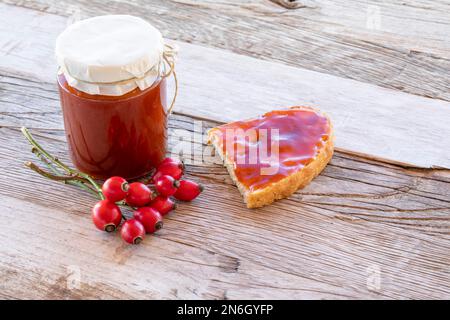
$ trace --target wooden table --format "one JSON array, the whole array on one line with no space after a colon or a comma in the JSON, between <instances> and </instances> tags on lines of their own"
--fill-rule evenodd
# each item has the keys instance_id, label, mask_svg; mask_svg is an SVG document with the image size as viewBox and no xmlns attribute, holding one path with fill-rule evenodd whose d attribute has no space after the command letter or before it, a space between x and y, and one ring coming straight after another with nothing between
<instances>
[{"instance_id":1,"label":"wooden table","mask_svg":"<svg viewBox=\"0 0 450 320\"><path fill-rule=\"evenodd\" d=\"M238 298L329 299L361 299L450 298L450 80L450 5L448 1L299 1L249 1L213 0L111 1L33 1L1 0L0 8L0 213L3 223L0 233L0 297L4 299L151 298L234 299ZM206 146L200 139L186 155L188 177L203 183L206 189L203 195L192 203L183 204L166 219L165 228L139 246L130 246L123 243L118 235L102 234L93 227L89 213L95 198L72 187L44 180L23 167L23 162L33 158L19 128L25 124L51 152L68 161L61 114L55 83L54 39L71 20L109 13L135 14L148 20L181 48L177 68L180 81L180 95L170 125L170 135L176 138L181 131L193 134L222 122L251 116L285 105L304 104L315 105L330 114L335 125L337 152L323 173L307 187L289 198L258 210L246 209L237 190L223 167L211 158L195 162L189 160ZM171 148L175 147L176 139L171 139Z\"/></svg>"}]
</instances>

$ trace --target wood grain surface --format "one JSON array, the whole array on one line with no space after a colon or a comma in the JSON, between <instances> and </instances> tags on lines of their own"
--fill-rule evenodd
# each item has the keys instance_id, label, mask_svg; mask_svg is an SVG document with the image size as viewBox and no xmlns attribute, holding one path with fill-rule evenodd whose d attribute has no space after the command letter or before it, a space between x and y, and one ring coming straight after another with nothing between
<instances>
[{"instance_id":1,"label":"wood grain surface","mask_svg":"<svg viewBox=\"0 0 450 320\"><path fill-rule=\"evenodd\" d=\"M38 110L32 106L58 103L56 93L47 96L34 93L31 83L28 98L36 103L24 104L21 115L2 117L0 163L3 176L0 181L1 211L6 219L14 221L11 227L3 229L0 237L8 244L10 233L24 235L18 243L2 247L2 274L5 297L124 298L352 298L441 298L450 295L448 243L450 231L450 174L445 171L423 170L408 170L337 152L328 168L312 184L289 199L259 210L247 210L224 168L214 160L204 163L194 163L188 167L189 177L198 180L206 186L206 192L193 204L182 204L175 214L169 217L162 232L146 241L140 250L124 245L118 237L99 233L91 225L89 211L95 199L70 187L47 181L29 172L21 164L32 157L29 147L17 129L23 124L55 129L34 131L39 140L60 158L68 161L61 125L62 121L59 109ZM171 120L171 150L182 130L193 133L195 119L177 114ZM381 270L381 290L370 291L366 284L369 270ZM80 289L68 290L67 286L78 267L82 277ZM1 88L12 98L17 87ZM215 126L215 122L203 121L203 130ZM139 266L145 274L144 280L139 272L126 272ZM92 253L90 243L100 243L100 248ZM25 290L38 282L40 290ZM12 271L20 265L21 277ZM162 283L152 284L151 279L160 278ZM12 215L24 217L12 220ZM164 265L161 270L153 266Z\"/></svg>"},{"instance_id":2,"label":"wood grain surface","mask_svg":"<svg viewBox=\"0 0 450 320\"><path fill-rule=\"evenodd\" d=\"M11 222L1 229L0 292L1 297L41 298L346 298L448 298L450 294L449 220L450 176L446 172L408 170L337 153L322 175L306 188L288 199L258 210L246 209L239 193L220 164L207 163L188 166L188 176L204 184L207 190L193 203L180 205L179 209L166 219L165 228L155 236L148 237L142 246L132 247L123 243L118 235L103 234L92 227L89 211L95 199L71 187L53 183L31 174L20 164L32 156L25 151L29 148L17 128L1 129L1 171L0 186L2 218ZM62 129L35 133L42 143L61 158L66 159L65 145ZM171 129L193 130L192 118L176 116L171 119ZM374 287L367 283L372 270L380 272L380 287ZM68 287L74 276L79 271L80 281L75 288ZM215 123L205 123L205 129Z\"/></svg>"},{"instance_id":3,"label":"wood grain surface","mask_svg":"<svg viewBox=\"0 0 450 320\"><path fill-rule=\"evenodd\" d=\"M290 10L268 0L168 0L146 1L117 0L113 1L97 0L0 0L4 2L69 17L74 20L102 14L121 13L137 15L149 20L169 38L228 50L242 54L348 78L429 97L450 101L450 82L448 76L450 65L450 17L450 3L446 0L425 1L421 0L396 1L386 0L334 0L302 0L303 8Z\"/></svg>"},{"instance_id":4,"label":"wood grain surface","mask_svg":"<svg viewBox=\"0 0 450 320\"><path fill-rule=\"evenodd\" d=\"M42 179L23 167L23 162L33 157L18 128L23 125L31 127L37 139L54 154L68 162L61 114L54 78L53 50L47 40L66 24L67 18L60 16L68 2L16 1L16 6L0 6L0 217L7 222L0 230L0 299L91 299L100 298L235 299L239 298L308 299L450 299L450 171L410 168L380 162L338 151L323 173L308 186L291 197L264 208L252 210L246 208L237 189L216 157L208 157L209 151L200 141L183 157L188 161L187 176L205 185L205 192L192 203L183 203L166 219L164 229L138 246L126 246L117 234L104 234L93 228L89 212L96 199L71 187ZM264 25L268 35L298 18L312 30L323 23L323 30L331 23L339 22L351 29L357 22L328 12L326 1L304 2L311 6L315 3L323 12L310 7L311 18L307 19L301 9L287 10L269 1L154 1L150 2L114 1L108 7L92 0L91 5L81 1L82 14L136 10L139 15L159 16L159 26L169 26L170 16L179 23L166 31L173 39L202 43L301 67L308 61L301 57L304 43L294 39L291 46L299 45L298 52L287 47L286 56L274 59L272 44L265 53L257 53L261 46L242 47L220 42L220 37L230 39L243 32L254 35L254 41L267 41L262 30L244 29ZM419 1L408 1L403 5L379 2L382 9L392 13L391 20L404 23L414 21L422 27L423 36L416 43L423 50L432 50L439 58L421 57L429 69L437 72L431 78L415 55L392 55L392 61L402 61L415 76L404 73L386 86L391 88L414 79L414 85L404 86L403 91L446 99L445 77L436 70L449 70L442 58L446 53L446 39L441 33L448 26L445 18L446 2L437 2L431 7ZM170 146L173 152L181 134L194 135L196 126L202 121L202 131L218 124L212 115L205 114L198 117L186 110L195 110L187 94L182 93L176 114L170 120ZM421 32L395 25L391 37L407 39L395 45L407 47L406 41ZM341 74L345 63L340 60L327 73L366 81L358 69L347 75ZM348 41L342 41L343 51L352 56L369 58L369 49L348 46ZM398 92L377 88L396 100L432 101ZM378 83L377 72L393 73L384 60L376 62L385 69L376 71L367 82ZM218 37L209 29L201 33L195 23L202 25L212 24L215 17ZM185 57L195 57L195 46L182 44ZM256 20L254 25L238 19L224 23L231 17L246 17ZM360 2L351 1L341 5L355 11ZM191 156L203 151L205 162L194 161ZM269 21L281 21L280 15L288 20L269 29ZM285 45L291 36L280 32L279 41ZM403 19L392 17L401 7L404 11ZM188 72L188 65L182 66L180 57L180 75ZM433 101L427 107L442 106L443 101ZM226 58L236 56L221 50ZM324 64L318 63L317 70L323 71ZM182 92L188 89L187 82L181 86ZM225 24L230 31L220 31ZM16 36L6 38L8 31ZM217 75L218 83L226 81ZM445 121L445 113L437 113ZM332 84L343 88L340 82Z\"/></svg>"},{"instance_id":5,"label":"wood grain surface","mask_svg":"<svg viewBox=\"0 0 450 320\"><path fill-rule=\"evenodd\" d=\"M445 138L450 136L450 102L416 96L352 80L276 63L264 61L215 49L207 48L178 41L180 52L177 66L180 82L179 96L175 110L183 114L225 122L253 117L273 109L296 105L313 105L331 116L337 138L335 144L338 149L371 158L419 168L450 168L450 140ZM43 81L53 84L55 75L54 46L56 36L65 28L68 19L26 9L0 4L0 19L8 22L0 31L0 58L0 70L7 80L9 68L14 67L14 77L22 76L25 81ZM49 110L39 99L35 104L35 108ZM5 96L13 103L12 109L19 100ZM52 109L59 109L56 97ZM19 37L15 30L21 28ZM36 94L46 95L47 91ZM23 96L22 101L29 98Z\"/></svg>"}]
</instances>

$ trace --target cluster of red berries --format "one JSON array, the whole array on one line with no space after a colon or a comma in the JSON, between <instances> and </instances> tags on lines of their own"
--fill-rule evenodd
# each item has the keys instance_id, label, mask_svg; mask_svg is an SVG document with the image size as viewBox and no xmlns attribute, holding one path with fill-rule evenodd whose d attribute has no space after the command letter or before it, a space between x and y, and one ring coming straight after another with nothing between
<instances>
[{"instance_id":1,"label":"cluster of red berries","mask_svg":"<svg viewBox=\"0 0 450 320\"><path fill-rule=\"evenodd\" d=\"M137 244L142 241L146 233L152 233L162 228L163 224L163 216L176 208L176 204L170 197L185 201L190 201L196 198L203 190L202 186L194 182L187 180L181 180L184 170L184 166L182 162L167 157L158 167L151 179L152 184L147 185L141 182L134 182L129 184L123 177L112 177L105 181L102 187L102 192L105 198L97 203L92 210L92 219L97 228L103 231L112 232L118 228L123 219L127 220L122 225L121 230L121 235L124 241L133 244ZM128 205L133 208L133 218L127 219L123 215L117 203L123 201Z\"/></svg>"}]
</instances>

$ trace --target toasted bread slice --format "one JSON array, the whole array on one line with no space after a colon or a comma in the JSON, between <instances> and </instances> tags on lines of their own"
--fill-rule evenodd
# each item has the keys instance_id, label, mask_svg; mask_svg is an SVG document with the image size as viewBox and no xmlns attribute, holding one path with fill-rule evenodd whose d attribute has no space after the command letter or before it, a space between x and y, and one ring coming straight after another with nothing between
<instances>
[{"instance_id":1,"label":"toasted bread slice","mask_svg":"<svg viewBox=\"0 0 450 320\"><path fill-rule=\"evenodd\" d=\"M230 123L208 130L208 142L213 145L223 161L232 179L241 193L248 208L256 208L269 204L278 199L286 198L300 188L305 186L323 170L332 157L334 148L333 141L334 137L330 120L327 116L315 109L308 107L292 107L288 109L269 112L258 118ZM270 141L265 144L277 147L279 151L278 159L269 161L261 158L259 151L257 159L253 159L253 163L247 163L250 159L248 155L251 145L259 148L262 144L259 134L244 136L237 134L230 139L230 133L237 129L254 129L259 132L263 129L269 130L278 129L278 136L272 137ZM262 174L261 168L267 165L268 161L272 170L268 170L271 174L266 173ZM245 144L245 153L236 151ZM278 146L275 145L278 139Z\"/></svg>"}]
</instances>

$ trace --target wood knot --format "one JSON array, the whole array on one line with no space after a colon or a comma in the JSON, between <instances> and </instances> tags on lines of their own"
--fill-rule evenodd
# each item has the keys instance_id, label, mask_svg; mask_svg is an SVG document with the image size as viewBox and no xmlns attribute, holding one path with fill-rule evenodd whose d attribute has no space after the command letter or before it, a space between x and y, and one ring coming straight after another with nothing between
<instances>
[{"instance_id":1,"label":"wood knot","mask_svg":"<svg viewBox=\"0 0 450 320\"><path fill-rule=\"evenodd\" d=\"M271 0L271 1L280 5L288 9L295 9L307 7L303 0Z\"/></svg>"}]
</instances>

